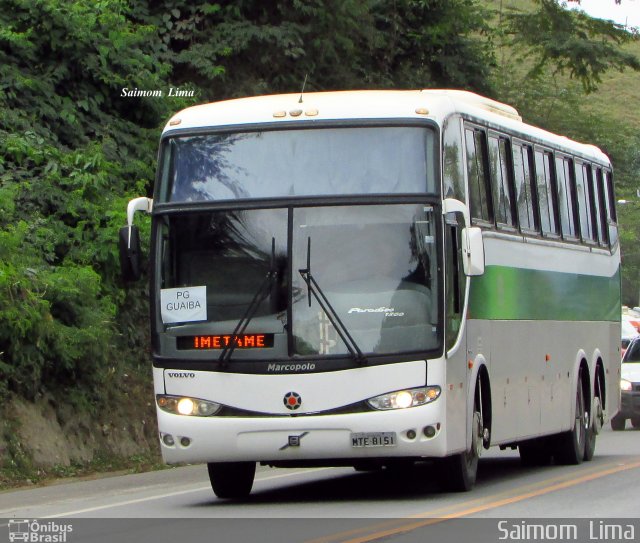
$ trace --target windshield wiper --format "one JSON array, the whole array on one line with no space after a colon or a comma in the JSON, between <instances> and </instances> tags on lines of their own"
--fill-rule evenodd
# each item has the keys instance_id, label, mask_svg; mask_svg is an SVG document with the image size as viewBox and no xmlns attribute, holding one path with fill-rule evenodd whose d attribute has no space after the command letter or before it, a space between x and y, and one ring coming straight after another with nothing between
<instances>
[{"instance_id":1,"label":"windshield wiper","mask_svg":"<svg viewBox=\"0 0 640 543\"><path fill-rule=\"evenodd\" d=\"M248 325L253 318L260 305L270 294L272 285L277 276L277 272L275 260L275 238L272 237L272 241L270 267L262 282L245 312L236 325L231 335L231 341L224 348L218 360L223 369L230 360L233 353L237 345L238 336L244 333Z\"/></svg>"},{"instance_id":2,"label":"windshield wiper","mask_svg":"<svg viewBox=\"0 0 640 543\"><path fill-rule=\"evenodd\" d=\"M308 236L307 251L307 265L306 269L300 269L299 272L308 287L308 298L309 308L311 305L311 295L313 295L333 326L343 342L356 362L363 365L367 363L367 360L346 327L311 273L310 251L311 247L311 238Z\"/></svg>"}]
</instances>

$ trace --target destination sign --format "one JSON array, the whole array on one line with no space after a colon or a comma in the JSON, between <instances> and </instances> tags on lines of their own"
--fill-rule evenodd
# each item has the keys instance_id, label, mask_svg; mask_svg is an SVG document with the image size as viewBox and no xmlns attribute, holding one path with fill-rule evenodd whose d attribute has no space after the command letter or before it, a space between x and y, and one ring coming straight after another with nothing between
<instances>
[{"instance_id":1,"label":"destination sign","mask_svg":"<svg viewBox=\"0 0 640 543\"><path fill-rule=\"evenodd\" d=\"M242 334L234 336L230 335L209 335L183 336L177 338L177 348L181 350L198 350L221 349L235 345L234 349L270 348L274 345L274 334Z\"/></svg>"}]
</instances>

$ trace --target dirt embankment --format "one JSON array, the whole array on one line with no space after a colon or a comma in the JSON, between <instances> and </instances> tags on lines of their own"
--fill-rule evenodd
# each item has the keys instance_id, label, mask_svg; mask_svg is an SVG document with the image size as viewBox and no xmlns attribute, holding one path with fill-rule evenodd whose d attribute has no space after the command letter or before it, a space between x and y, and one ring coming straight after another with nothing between
<instances>
[{"instance_id":1,"label":"dirt embankment","mask_svg":"<svg viewBox=\"0 0 640 543\"><path fill-rule=\"evenodd\" d=\"M20 484L22 479L27 483L34 478L64 471L65 467L74 466L78 467L95 465L98 460L107 465L113 460L125 461L133 457L159 460L159 449L152 391L146 382L125 390L113 392L107 408L80 409L48 393L32 402L13 395L0 411L0 486Z\"/></svg>"}]
</instances>

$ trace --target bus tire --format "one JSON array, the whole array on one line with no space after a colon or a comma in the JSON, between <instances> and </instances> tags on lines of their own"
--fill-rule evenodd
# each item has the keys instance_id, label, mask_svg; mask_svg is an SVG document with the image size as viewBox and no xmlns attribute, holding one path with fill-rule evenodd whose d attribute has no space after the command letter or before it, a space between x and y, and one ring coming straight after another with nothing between
<instances>
[{"instance_id":1,"label":"bus tire","mask_svg":"<svg viewBox=\"0 0 640 543\"><path fill-rule=\"evenodd\" d=\"M611 418L611 426L613 431L625 431L626 419L619 414L618 414Z\"/></svg>"},{"instance_id":2,"label":"bus tire","mask_svg":"<svg viewBox=\"0 0 640 543\"><path fill-rule=\"evenodd\" d=\"M631 419L631 423L633 428L636 429L640 429L640 418L636 417L632 418Z\"/></svg>"},{"instance_id":3,"label":"bus tire","mask_svg":"<svg viewBox=\"0 0 640 543\"><path fill-rule=\"evenodd\" d=\"M471 490L475 484L477 473L478 457L470 451L456 454L446 458L445 463L446 468L443 481L443 486L446 491L453 492L465 492Z\"/></svg>"},{"instance_id":4,"label":"bus tire","mask_svg":"<svg viewBox=\"0 0 640 543\"><path fill-rule=\"evenodd\" d=\"M479 457L483 447L483 439L484 433L481 397L481 382L479 377L476 383L476 388L474 402L474 409L472 419L472 430L471 449L451 456L444 459L446 469L443 472L443 478L442 482L445 490L455 492L465 492L470 490L474 487L477 476Z\"/></svg>"},{"instance_id":5,"label":"bus tire","mask_svg":"<svg viewBox=\"0 0 640 543\"><path fill-rule=\"evenodd\" d=\"M547 439L545 438L536 438L518 444L519 453L522 466L529 467L548 466L551 462L553 451Z\"/></svg>"},{"instance_id":6,"label":"bus tire","mask_svg":"<svg viewBox=\"0 0 640 543\"><path fill-rule=\"evenodd\" d=\"M595 384L595 393L592 406L591 415L591 422L587 428L585 441L585 450L583 459L586 461L591 461L595 453L596 443L596 439L602 428L604 421L604 415L602 398L601 396L603 388L600 376L597 373Z\"/></svg>"},{"instance_id":7,"label":"bus tire","mask_svg":"<svg viewBox=\"0 0 640 543\"><path fill-rule=\"evenodd\" d=\"M213 490L217 497L222 498L238 499L247 497L250 493L253 485L256 468L256 462L224 462L220 463L207 463L210 482Z\"/></svg>"},{"instance_id":8,"label":"bus tire","mask_svg":"<svg viewBox=\"0 0 640 543\"><path fill-rule=\"evenodd\" d=\"M582 381L582 370L578 376L576 396L576 410L573 429L558 435L556 440L555 455L555 459L558 464L569 465L576 465L581 463L584 458L587 433L587 416L586 403Z\"/></svg>"}]
</instances>

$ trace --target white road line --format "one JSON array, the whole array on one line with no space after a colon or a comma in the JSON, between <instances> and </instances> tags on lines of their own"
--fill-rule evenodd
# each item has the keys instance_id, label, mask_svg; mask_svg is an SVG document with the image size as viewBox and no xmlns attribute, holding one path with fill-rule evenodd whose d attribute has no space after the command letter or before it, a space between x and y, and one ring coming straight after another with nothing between
<instances>
[{"instance_id":1,"label":"white road line","mask_svg":"<svg viewBox=\"0 0 640 543\"><path fill-rule=\"evenodd\" d=\"M67 512L59 514L45 516L40 518L55 518L68 517L100 510L124 506L176 496L208 490L211 490L211 486L207 485L193 489L173 492L125 501L107 505L104 505ZM302 471L269 476L262 478L257 478L255 482L267 481L315 472L333 469L335 468L326 467L324 468L309 469Z\"/></svg>"}]
</instances>

